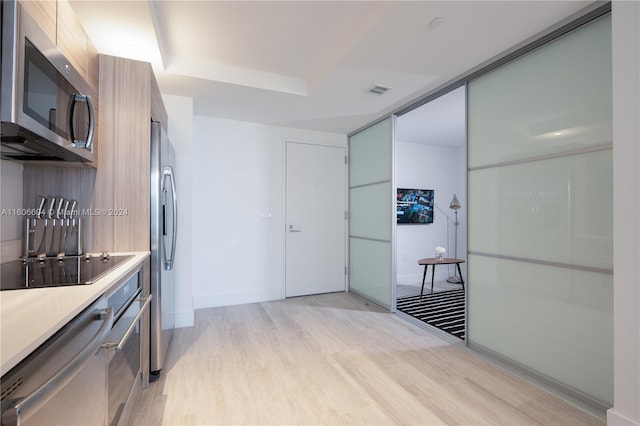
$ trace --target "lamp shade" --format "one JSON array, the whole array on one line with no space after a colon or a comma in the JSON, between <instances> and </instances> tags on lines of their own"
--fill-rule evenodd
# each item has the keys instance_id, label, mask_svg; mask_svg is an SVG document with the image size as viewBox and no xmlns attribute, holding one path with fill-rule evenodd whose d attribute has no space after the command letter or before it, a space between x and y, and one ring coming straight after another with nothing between
<instances>
[{"instance_id":1,"label":"lamp shade","mask_svg":"<svg viewBox=\"0 0 640 426\"><path fill-rule=\"evenodd\" d=\"M461 206L460 203L455 194L454 193L453 198L450 204L450 209L455 210L456 210L462 207Z\"/></svg>"}]
</instances>

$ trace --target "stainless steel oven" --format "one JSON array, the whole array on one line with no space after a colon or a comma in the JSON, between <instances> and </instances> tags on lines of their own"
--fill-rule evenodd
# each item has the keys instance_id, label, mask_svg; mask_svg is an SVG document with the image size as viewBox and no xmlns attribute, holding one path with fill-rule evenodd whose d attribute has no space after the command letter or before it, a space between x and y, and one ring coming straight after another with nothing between
<instances>
[{"instance_id":1,"label":"stainless steel oven","mask_svg":"<svg viewBox=\"0 0 640 426\"><path fill-rule=\"evenodd\" d=\"M115 311L113 327L102 347L107 350L108 414L108 425L129 424L144 384L143 373L143 361L147 359L149 353L144 351L144 343L148 338L148 318L145 314L148 309L152 297L141 298L143 288L142 281L144 277L142 272L133 275L108 295L108 303Z\"/></svg>"},{"instance_id":2,"label":"stainless steel oven","mask_svg":"<svg viewBox=\"0 0 640 426\"><path fill-rule=\"evenodd\" d=\"M30 160L88 162L93 161L94 109L90 94L91 89L80 74L70 63L55 44L23 9L17 0L1 1L2 14L2 66L1 81L2 96L0 112L2 158L23 161Z\"/></svg>"}]
</instances>

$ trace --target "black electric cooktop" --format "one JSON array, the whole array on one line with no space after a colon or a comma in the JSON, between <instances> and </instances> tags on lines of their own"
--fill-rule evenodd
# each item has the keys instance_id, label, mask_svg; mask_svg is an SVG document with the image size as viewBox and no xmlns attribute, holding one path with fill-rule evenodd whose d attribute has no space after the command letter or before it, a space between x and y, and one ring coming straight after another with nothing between
<instances>
[{"instance_id":1,"label":"black electric cooktop","mask_svg":"<svg viewBox=\"0 0 640 426\"><path fill-rule=\"evenodd\" d=\"M1 264L0 290L9 290L92 284L116 266L133 256L131 255L103 255L94 257L78 256L70 256L62 259L54 258L47 258L43 259L31 258Z\"/></svg>"}]
</instances>

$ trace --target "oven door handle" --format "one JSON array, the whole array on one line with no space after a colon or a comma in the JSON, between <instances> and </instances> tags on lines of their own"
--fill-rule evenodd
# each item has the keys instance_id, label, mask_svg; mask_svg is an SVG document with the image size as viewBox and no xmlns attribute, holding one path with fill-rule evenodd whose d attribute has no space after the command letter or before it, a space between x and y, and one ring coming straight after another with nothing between
<instances>
[{"instance_id":1,"label":"oven door handle","mask_svg":"<svg viewBox=\"0 0 640 426\"><path fill-rule=\"evenodd\" d=\"M29 395L20 399L9 409L2 413L2 425L20 425L54 396L68 383L73 379L101 347L101 343L106 337L110 331L113 325L114 312L112 308L109 308L105 311L101 311L98 317L103 322L99 329L89 343L66 364L61 369Z\"/></svg>"},{"instance_id":2,"label":"oven door handle","mask_svg":"<svg viewBox=\"0 0 640 426\"><path fill-rule=\"evenodd\" d=\"M136 325L142 316L148 308L152 298L152 295L150 295L144 299L136 299L137 302L144 302L144 303L134 318L126 331L124 335L119 342L103 343L102 347L107 349L111 348L115 346L115 351L117 352L121 351L129 338L135 329Z\"/></svg>"}]
</instances>

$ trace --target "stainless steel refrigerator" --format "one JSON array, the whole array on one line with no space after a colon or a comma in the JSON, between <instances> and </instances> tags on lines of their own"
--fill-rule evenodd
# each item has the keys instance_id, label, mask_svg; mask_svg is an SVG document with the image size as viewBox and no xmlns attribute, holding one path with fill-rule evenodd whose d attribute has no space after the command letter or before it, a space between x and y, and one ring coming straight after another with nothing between
<instances>
[{"instance_id":1,"label":"stainless steel refrigerator","mask_svg":"<svg viewBox=\"0 0 640 426\"><path fill-rule=\"evenodd\" d=\"M150 236L151 258L151 293L150 320L151 324L150 339L150 374L157 376L165 365L167 349L172 336L175 325L175 296L174 261L176 249L177 221L177 204L174 174L175 152L163 128L159 122L151 121L151 232Z\"/></svg>"}]
</instances>

